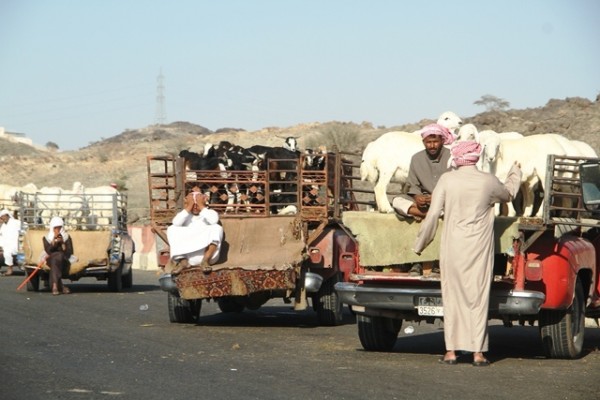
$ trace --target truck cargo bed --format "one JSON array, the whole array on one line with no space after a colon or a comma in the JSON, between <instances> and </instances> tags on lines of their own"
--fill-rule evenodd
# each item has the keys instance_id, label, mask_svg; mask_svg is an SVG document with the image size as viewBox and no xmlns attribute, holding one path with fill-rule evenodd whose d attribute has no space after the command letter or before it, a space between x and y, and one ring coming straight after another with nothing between
<instances>
[{"instance_id":1,"label":"truck cargo bed","mask_svg":"<svg viewBox=\"0 0 600 400\"><path fill-rule=\"evenodd\" d=\"M301 238L295 215L269 218L225 218L221 220L224 230L224 239L219 262L211 266L213 272L205 273L198 268L190 268L174 278L183 299L190 299L229 296L242 296L261 291L293 289L298 272L297 268L303 259L302 253L305 245Z\"/></svg>"},{"instance_id":2,"label":"truck cargo bed","mask_svg":"<svg viewBox=\"0 0 600 400\"><path fill-rule=\"evenodd\" d=\"M356 238L359 245L360 264L364 267L386 266L439 260L439 249L442 230L443 220L440 220L434 241L426 248L420 256L411 251L421 225L412 219L408 220L393 214L386 214L363 211L345 211L342 217L342 222ZM495 247L496 253L503 253L512 247L513 239L518 237L518 218L508 217L498 217L495 221Z\"/></svg>"}]
</instances>

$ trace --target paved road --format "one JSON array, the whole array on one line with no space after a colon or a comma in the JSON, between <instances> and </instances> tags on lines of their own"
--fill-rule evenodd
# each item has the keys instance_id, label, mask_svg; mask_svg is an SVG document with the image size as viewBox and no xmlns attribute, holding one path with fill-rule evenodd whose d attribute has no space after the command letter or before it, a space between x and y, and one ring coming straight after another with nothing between
<instances>
[{"instance_id":1,"label":"paved road","mask_svg":"<svg viewBox=\"0 0 600 400\"><path fill-rule=\"evenodd\" d=\"M47 291L35 293L15 290L24 276L0 278L1 325L0 360L0 399L287 399L535 399L574 399L591 400L600 398L600 328L587 328L584 357L573 361L543 359L536 327L491 328L491 368L474 368L467 362L454 366L438 365L437 360L443 351L443 335L438 325L415 326L414 335L401 334L392 353L363 352L358 339L354 320L348 312L344 325L337 327L317 327L313 311L297 313L277 299L258 310L241 314L220 314L214 302L203 304L201 323L197 325L170 324L168 320L165 294L158 289L156 273L134 271L134 289L120 293L109 293L104 282L85 280L71 284L72 295L53 296Z\"/></svg>"}]
</instances>

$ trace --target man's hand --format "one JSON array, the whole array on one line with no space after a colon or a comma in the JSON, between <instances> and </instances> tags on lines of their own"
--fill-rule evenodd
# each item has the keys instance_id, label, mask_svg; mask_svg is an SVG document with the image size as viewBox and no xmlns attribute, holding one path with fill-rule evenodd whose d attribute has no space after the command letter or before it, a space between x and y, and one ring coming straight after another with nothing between
<instances>
[{"instance_id":1,"label":"man's hand","mask_svg":"<svg viewBox=\"0 0 600 400\"><path fill-rule=\"evenodd\" d=\"M428 209L431 203L431 195L429 194L423 194L421 195L416 195L414 196L415 202L417 206L420 210L424 210Z\"/></svg>"},{"instance_id":2,"label":"man's hand","mask_svg":"<svg viewBox=\"0 0 600 400\"><path fill-rule=\"evenodd\" d=\"M59 245L63 244L63 238L61 234L58 234L54 239L53 241L54 245Z\"/></svg>"},{"instance_id":3,"label":"man's hand","mask_svg":"<svg viewBox=\"0 0 600 400\"><path fill-rule=\"evenodd\" d=\"M195 203L194 204L194 199L191 192L186 195L186 196L184 200L184 209L189 213L191 213Z\"/></svg>"},{"instance_id":4,"label":"man's hand","mask_svg":"<svg viewBox=\"0 0 600 400\"><path fill-rule=\"evenodd\" d=\"M185 197L184 204L184 209L190 213L194 211L200 212L206 205L207 199L206 195L199 191L194 189Z\"/></svg>"}]
</instances>

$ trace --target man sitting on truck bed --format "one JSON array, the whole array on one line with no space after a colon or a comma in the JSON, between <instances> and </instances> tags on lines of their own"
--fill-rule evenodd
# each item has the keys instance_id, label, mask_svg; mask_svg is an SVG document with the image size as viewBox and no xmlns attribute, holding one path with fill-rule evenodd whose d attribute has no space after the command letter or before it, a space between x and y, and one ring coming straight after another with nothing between
<instances>
[{"instance_id":1,"label":"man sitting on truck bed","mask_svg":"<svg viewBox=\"0 0 600 400\"><path fill-rule=\"evenodd\" d=\"M430 124L422 129L421 134L425 149L412 156L407 182L409 187L408 193L394 198L391 204L397 213L405 217L414 218L419 221L426 217L431 201L431 195L441 175L449 170L450 158L450 151L443 145L450 144L455 140L452 134L445 126L437 124ZM410 276L422 275L422 264L414 264L410 270ZM432 272L436 273L440 271L436 266Z\"/></svg>"},{"instance_id":2,"label":"man sitting on truck bed","mask_svg":"<svg viewBox=\"0 0 600 400\"><path fill-rule=\"evenodd\" d=\"M396 197L392 200L392 205L399 214L405 217L412 217L418 220L425 218L431 201L431 194L441 175L449 169L450 151L443 145L450 145L454 140L452 133L444 126L437 124L430 124L422 129L421 134L425 149L413 155L411 159L407 181L409 188L407 194Z\"/></svg>"},{"instance_id":3,"label":"man sitting on truck bed","mask_svg":"<svg viewBox=\"0 0 600 400\"><path fill-rule=\"evenodd\" d=\"M206 274L212 271L211 265L218 261L223 237L223 229L219 222L219 213L207 207L207 196L199 191L199 187L194 187L184 200L184 209L173 218L172 224L167 230L167 236L170 248L171 259L177 264L171 274L176 275L188 268L199 265Z\"/></svg>"}]
</instances>

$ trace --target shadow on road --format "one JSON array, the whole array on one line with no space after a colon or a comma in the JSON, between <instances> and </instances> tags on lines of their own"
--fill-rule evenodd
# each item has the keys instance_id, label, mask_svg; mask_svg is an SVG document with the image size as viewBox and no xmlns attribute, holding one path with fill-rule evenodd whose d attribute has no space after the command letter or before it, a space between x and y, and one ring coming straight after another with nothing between
<instances>
[{"instance_id":1,"label":"shadow on road","mask_svg":"<svg viewBox=\"0 0 600 400\"><path fill-rule=\"evenodd\" d=\"M306 328L315 328L320 327L317 317L317 313L310 308L302 311L294 311L291 306L263 306L257 310L245 310L240 313L218 313L203 316L202 312L197 325L203 326L234 327L283 327ZM355 316L345 309L341 325L347 325L356 324Z\"/></svg>"},{"instance_id":2,"label":"shadow on road","mask_svg":"<svg viewBox=\"0 0 600 400\"><path fill-rule=\"evenodd\" d=\"M546 359L540 336L538 326L516 326L510 329L500 325L492 325L489 330L489 352L485 355L493 362L505 359ZM412 335L406 335L401 332L393 350L394 352L416 354L438 354L442 355L445 351L443 329L439 328L435 332ZM600 328L586 328L582 359L591 353L600 350ZM464 360L471 360L470 355L466 355Z\"/></svg>"}]
</instances>

